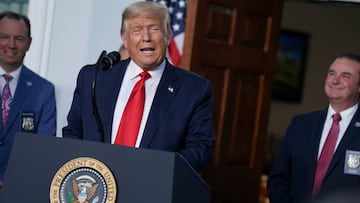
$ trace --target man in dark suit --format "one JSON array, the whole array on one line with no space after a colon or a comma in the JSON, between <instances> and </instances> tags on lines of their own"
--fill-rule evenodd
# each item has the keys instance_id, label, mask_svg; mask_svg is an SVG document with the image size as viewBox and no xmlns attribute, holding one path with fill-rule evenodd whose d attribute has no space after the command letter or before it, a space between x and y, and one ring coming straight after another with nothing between
<instances>
[{"instance_id":1,"label":"man in dark suit","mask_svg":"<svg viewBox=\"0 0 360 203\"><path fill-rule=\"evenodd\" d=\"M54 85L39 76L23 65L23 60L27 51L28 51L32 40L30 30L30 22L27 17L13 12L2 12L0 16L0 90L2 98L2 111L0 111L2 122L2 126L0 123L0 189L4 178L7 165L14 138L17 132L28 132L54 136L56 135L56 107ZM7 83L5 78L11 78L11 80ZM5 95L10 95L6 100Z\"/></svg>"},{"instance_id":2,"label":"man in dark suit","mask_svg":"<svg viewBox=\"0 0 360 203\"><path fill-rule=\"evenodd\" d=\"M335 58L329 69L325 82L325 92L329 99L329 108L295 116L292 120L288 128L281 148L270 173L268 184L268 189L271 202L275 203L279 202L283 203L292 202L301 203L314 201L327 202L332 194L334 196L345 194L344 191L359 191L360 185L360 111L358 107L358 102L360 90L360 56L352 54L342 54ZM318 184L319 176L319 170L323 165L323 158L329 142L330 133L333 120L331 115L339 113L341 119L338 124L338 129L337 138L333 140L335 146L330 154L328 166L324 170L323 180Z\"/></svg>"},{"instance_id":3,"label":"man in dark suit","mask_svg":"<svg viewBox=\"0 0 360 203\"><path fill-rule=\"evenodd\" d=\"M166 50L172 36L170 25L170 19L167 8L159 3L146 1L132 4L125 9L122 18L121 36L124 44L128 51L130 58L126 60L122 60L116 64L108 71L99 72L96 83L96 96L100 117L104 125L104 141L108 143L116 143L117 137L128 136L128 134L121 134L117 135L118 127L131 91L136 82L140 79L139 74L146 70L151 76L145 82L146 95L142 118L134 147L148 148L176 152L180 153L196 171L200 172L205 168L212 156L215 138L213 126L211 109L212 91L209 81L194 73L173 66L166 60ZM95 66L85 66L79 73L71 109L68 115L68 125L63 128L63 137L98 141L102 139L98 131L98 127L93 113L92 102L92 87L91 82L95 72Z\"/></svg>"}]
</instances>

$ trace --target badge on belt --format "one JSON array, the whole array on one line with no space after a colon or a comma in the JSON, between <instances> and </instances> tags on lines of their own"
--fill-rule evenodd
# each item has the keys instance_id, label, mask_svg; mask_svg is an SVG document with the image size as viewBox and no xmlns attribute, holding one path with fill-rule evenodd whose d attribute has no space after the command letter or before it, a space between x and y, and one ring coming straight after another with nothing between
<instances>
[{"instance_id":1,"label":"badge on belt","mask_svg":"<svg viewBox=\"0 0 360 203\"><path fill-rule=\"evenodd\" d=\"M360 151L358 151L346 150L345 162L344 171L345 174L356 175L360 175Z\"/></svg>"},{"instance_id":2,"label":"badge on belt","mask_svg":"<svg viewBox=\"0 0 360 203\"><path fill-rule=\"evenodd\" d=\"M35 113L33 112L21 112L21 131L24 132L35 132Z\"/></svg>"}]
</instances>

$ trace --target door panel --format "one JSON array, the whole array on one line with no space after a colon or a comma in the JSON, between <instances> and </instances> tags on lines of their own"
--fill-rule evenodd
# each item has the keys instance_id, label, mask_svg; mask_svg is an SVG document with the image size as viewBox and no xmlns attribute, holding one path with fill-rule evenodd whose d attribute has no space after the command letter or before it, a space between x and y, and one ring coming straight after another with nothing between
<instances>
[{"instance_id":1,"label":"door panel","mask_svg":"<svg viewBox=\"0 0 360 203\"><path fill-rule=\"evenodd\" d=\"M217 141L213 161L203 175L204 179L209 183L212 191L212 202L227 203L235 202L254 203L258 201L259 184L264 155L264 150L271 96L271 89L277 45L282 7L282 0L188 0L184 50L182 60L182 67L197 72L211 81L214 93L213 106L214 125L216 129Z\"/></svg>"}]
</instances>

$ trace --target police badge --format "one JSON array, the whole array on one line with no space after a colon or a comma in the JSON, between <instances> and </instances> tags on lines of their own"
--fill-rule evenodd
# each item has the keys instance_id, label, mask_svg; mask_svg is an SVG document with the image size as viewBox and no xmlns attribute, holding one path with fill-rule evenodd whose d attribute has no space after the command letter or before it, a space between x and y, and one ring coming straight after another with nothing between
<instances>
[{"instance_id":1,"label":"police badge","mask_svg":"<svg viewBox=\"0 0 360 203\"><path fill-rule=\"evenodd\" d=\"M349 154L348 158L347 163L348 166L353 169L358 168L360 163L359 158L360 160L360 155L353 154Z\"/></svg>"},{"instance_id":2,"label":"police badge","mask_svg":"<svg viewBox=\"0 0 360 203\"><path fill-rule=\"evenodd\" d=\"M33 112L21 112L21 126L22 132L35 132L35 113Z\"/></svg>"},{"instance_id":3,"label":"police badge","mask_svg":"<svg viewBox=\"0 0 360 203\"><path fill-rule=\"evenodd\" d=\"M116 197L116 185L115 180L111 172L106 165L95 159L87 157L82 157L71 160L62 166L57 172L52 181L50 191L50 203L87 203L91 202L102 203L115 203Z\"/></svg>"},{"instance_id":4,"label":"police badge","mask_svg":"<svg viewBox=\"0 0 360 203\"><path fill-rule=\"evenodd\" d=\"M344 173L347 174L356 175L360 175L360 153L359 151L355 151L347 150L346 153L345 160Z\"/></svg>"}]
</instances>

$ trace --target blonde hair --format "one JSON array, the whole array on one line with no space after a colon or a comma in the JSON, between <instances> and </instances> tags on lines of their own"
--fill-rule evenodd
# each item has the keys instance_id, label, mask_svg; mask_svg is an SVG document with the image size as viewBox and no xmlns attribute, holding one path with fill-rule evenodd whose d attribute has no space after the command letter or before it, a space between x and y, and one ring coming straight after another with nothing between
<instances>
[{"instance_id":1,"label":"blonde hair","mask_svg":"<svg viewBox=\"0 0 360 203\"><path fill-rule=\"evenodd\" d=\"M146 15L154 17L159 17L164 25L164 29L166 37L169 39L172 37L172 33L170 23L170 17L168 9L166 6L160 3L149 1L144 1L140 2L137 2L129 5L124 11L122 15L121 32L121 34L125 33L127 29L127 24L128 20L132 19L140 15Z\"/></svg>"}]
</instances>

